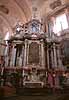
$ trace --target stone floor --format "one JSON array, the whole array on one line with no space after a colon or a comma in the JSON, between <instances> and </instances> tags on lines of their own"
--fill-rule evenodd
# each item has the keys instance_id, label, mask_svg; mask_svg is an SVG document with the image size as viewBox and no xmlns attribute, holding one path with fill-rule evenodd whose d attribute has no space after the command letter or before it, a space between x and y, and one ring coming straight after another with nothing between
<instances>
[{"instance_id":1,"label":"stone floor","mask_svg":"<svg viewBox=\"0 0 69 100\"><path fill-rule=\"evenodd\" d=\"M16 96L8 97L0 98L0 100L69 100L69 94L48 94L50 95L46 94L45 96Z\"/></svg>"}]
</instances>

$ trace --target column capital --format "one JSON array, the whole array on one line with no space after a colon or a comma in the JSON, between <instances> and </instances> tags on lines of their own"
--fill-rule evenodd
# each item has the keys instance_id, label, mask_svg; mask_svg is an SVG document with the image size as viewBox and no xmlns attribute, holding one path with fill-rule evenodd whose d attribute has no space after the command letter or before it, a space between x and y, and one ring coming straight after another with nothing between
<instances>
[{"instance_id":1,"label":"column capital","mask_svg":"<svg viewBox=\"0 0 69 100\"><path fill-rule=\"evenodd\" d=\"M54 42L53 45L54 46L57 44Z\"/></svg>"},{"instance_id":2,"label":"column capital","mask_svg":"<svg viewBox=\"0 0 69 100\"><path fill-rule=\"evenodd\" d=\"M43 39L41 39L40 42L43 42Z\"/></svg>"},{"instance_id":3,"label":"column capital","mask_svg":"<svg viewBox=\"0 0 69 100\"><path fill-rule=\"evenodd\" d=\"M25 39L25 42L29 41L27 40L29 39Z\"/></svg>"},{"instance_id":4,"label":"column capital","mask_svg":"<svg viewBox=\"0 0 69 100\"><path fill-rule=\"evenodd\" d=\"M53 45L52 44L51 49L53 49Z\"/></svg>"},{"instance_id":5,"label":"column capital","mask_svg":"<svg viewBox=\"0 0 69 100\"><path fill-rule=\"evenodd\" d=\"M52 47L52 48L56 50L57 49L57 45L54 43Z\"/></svg>"}]
</instances>

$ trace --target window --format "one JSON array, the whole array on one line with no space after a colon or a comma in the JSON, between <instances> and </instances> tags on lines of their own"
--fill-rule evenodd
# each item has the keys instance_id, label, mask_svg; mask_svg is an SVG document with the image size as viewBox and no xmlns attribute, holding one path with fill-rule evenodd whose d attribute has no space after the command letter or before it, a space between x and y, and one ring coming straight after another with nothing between
<instances>
[{"instance_id":1,"label":"window","mask_svg":"<svg viewBox=\"0 0 69 100\"><path fill-rule=\"evenodd\" d=\"M68 24L67 21L66 16L67 15L63 14L61 15L55 18L57 19L54 20L54 24L53 31L55 33L59 33L56 35L60 35L60 31L61 31L68 28Z\"/></svg>"},{"instance_id":2,"label":"window","mask_svg":"<svg viewBox=\"0 0 69 100\"><path fill-rule=\"evenodd\" d=\"M10 34L11 33L7 32L4 39L6 42L6 44L8 44L8 40L7 42L8 38L9 40Z\"/></svg>"},{"instance_id":3,"label":"window","mask_svg":"<svg viewBox=\"0 0 69 100\"><path fill-rule=\"evenodd\" d=\"M32 26L32 32L38 32L39 31L39 27L38 24L33 23Z\"/></svg>"},{"instance_id":4,"label":"window","mask_svg":"<svg viewBox=\"0 0 69 100\"><path fill-rule=\"evenodd\" d=\"M7 32L5 37L4 40L8 40L10 35L9 32Z\"/></svg>"},{"instance_id":5,"label":"window","mask_svg":"<svg viewBox=\"0 0 69 100\"><path fill-rule=\"evenodd\" d=\"M37 29L35 25L32 25L32 32L37 32Z\"/></svg>"}]
</instances>

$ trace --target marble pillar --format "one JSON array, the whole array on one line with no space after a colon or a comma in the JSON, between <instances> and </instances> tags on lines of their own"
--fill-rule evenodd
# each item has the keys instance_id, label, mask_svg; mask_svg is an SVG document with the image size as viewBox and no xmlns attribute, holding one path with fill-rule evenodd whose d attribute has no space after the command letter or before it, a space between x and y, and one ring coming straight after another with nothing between
<instances>
[{"instance_id":1,"label":"marble pillar","mask_svg":"<svg viewBox=\"0 0 69 100\"><path fill-rule=\"evenodd\" d=\"M47 60L48 70L49 68L49 49L47 45Z\"/></svg>"},{"instance_id":2,"label":"marble pillar","mask_svg":"<svg viewBox=\"0 0 69 100\"><path fill-rule=\"evenodd\" d=\"M22 67L22 53L19 58L19 67Z\"/></svg>"},{"instance_id":3,"label":"marble pillar","mask_svg":"<svg viewBox=\"0 0 69 100\"><path fill-rule=\"evenodd\" d=\"M24 64L24 44L22 47L22 67Z\"/></svg>"},{"instance_id":4,"label":"marble pillar","mask_svg":"<svg viewBox=\"0 0 69 100\"><path fill-rule=\"evenodd\" d=\"M23 44L22 51L22 68L24 65L24 49L25 49ZM22 77L24 77L24 68L22 72Z\"/></svg>"},{"instance_id":5,"label":"marble pillar","mask_svg":"<svg viewBox=\"0 0 69 100\"><path fill-rule=\"evenodd\" d=\"M51 46L51 59L52 69L54 66L54 61L53 52L53 48Z\"/></svg>"},{"instance_id":6,"label":"marble pillar","mask_svg":"<svg viewBox=\"0 0 69 100\"><path fill-rule=\"evenodd\" d=\"M15 66L15 62L16 54L16 49L13 45L11 57L10 66Z\"/></svg>"},{"instance_id":7,"label":"marble pillar","mask_svg":"<svg viewBox=\"0 0 69 100\"><path fill-rule=\"evenodd\" d=\"M4 56L5 54L5 67L9 66L8 65L8 49L9 51L8 44L5 49Z\"/></svg>"},{"instance_id":8,"label":"marble pillar","mask_svg":"<svg viewBox=\"0 0 69 100\"><path fill-rule=\"evenodd\" d=\"M9 45L8 57L8 67L12 66L11 65L11 61L12 51L12 44Z\"/></svg>"},{"instance_id":9,"label":"marble pillar","mask_svg":"<svg viewBox=\"0 0 69 100\"><path fill-rule=\"evenodd\" d=\"M57 68L57 60L56 49L56 45L57 44L53 43L53 47L54 53L54 67Z\"/></svg>"},{"instance_id":10,"label":"marble pillar","mask_svg":"<svg viewBox=\"0 0 69 100\"><path fill-rule=\"evenodd\" d=\"M29 61L28 62L29 58L28 55L29 57L29 41L27 39L27 52L26 50L27 54L27 65Z\"/></svg>"},{"instance_id":11,"label":"marble pillar","mask_svg":"<svg viewBox=\"0 0 69 100\"><path fill-rule=\"evenodd\" d=\"M42 38L41 43L41 64L43 68L45 65L45 58L44 47L44 43Z\"/></svg>"},{"instance_id":12,"label":"marble pillar","mask_svg":"<svg viewBox=\"0 0 69 100\"><path fill-rule=\"evenodd\" d=\"M24 66L26 66L27 62L27 39L25 39L25 43L24 52Z\"/></svg>"},{"instance_id":13,"label":"marble pillar","mask_svg":"<svg viewBox=\"0 0 69 100\"><path fill-rule=\"evenodd\" d=\"M41 43L39 46L39 59L40 57L39 61L40 67L41 65L41 59L42 61L41 56Z\"/></svg>"},{"instance_id":14,"label":"marble pillar","mask_svg":"<svg viewBox=\"0 0 69 100\"><path fill-rule=\"evenodd\" d=\"M58 67L61 68L62 66L62 62L60 56L60 49L58 45L57 47L57 51L58 63Z\"/></svg>"}]
</instances>

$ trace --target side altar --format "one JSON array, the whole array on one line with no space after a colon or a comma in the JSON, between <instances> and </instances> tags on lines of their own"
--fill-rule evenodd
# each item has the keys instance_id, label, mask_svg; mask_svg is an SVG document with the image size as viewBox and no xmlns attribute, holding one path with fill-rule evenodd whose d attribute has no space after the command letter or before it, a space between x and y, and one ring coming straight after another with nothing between
<instances>
[{"instance_id":1,"label":"side altar","mask_svg":"<svg viewBox=\"0 0 69 100\"><path fill-rule=\"evenodd\" d=\"M43 86L44 82L45 84L46 78L46 57L45 55L47 54L45 53L46 51L45 45L46 43L45 44L46 40L45 32L44 34L42 27L44 26L37 20L33 20L21 26L17 26L16 29L16 34L15 32L14 36L10 37L10 39L8 41L8 46L6 48L7 50L6 65L8 68L9 69L22 69L21 73L23 77L23 83L24 87L26 85L27 87L28 83L30 87L33 86L34 88L35 84L37 87L37 85L39 86ZM33 83L34 85L34 86L32 85Z\"/></svg>"},{"instance_id":2,"label":"side altar","mask_svg":"<svg viewBox=\"0 0 69 100\"><path fill-rule=\"evenodd\" d=\"M16 86L16 83L18 88L18 86L31 87L37 88L35 87L42 87L47 85L47 84L51 85L51 83L52 83L52 87L55 83L56 85L55 80L56 79L55 77L59 76L60 70L63 74L64 68L62 64L60 50L60 42L57 37L53 34L53 38L47 37L48 33L45 33L43 29L43 24L38 21L34 19L30 21L29 22L22 25L18 25L16 26L14 35L9 38L9 40L7 40L7 46L5 48L5 68L2 68L2 75L5 74L6 78L3 80L7 81L5 83L10 80L10 83L12 78L12 84ZM50 83L48 79L49 78L49 74L50 74L52 81ZM54 81L53 79L54 76Z\"/></svg>"}]
</instances>

